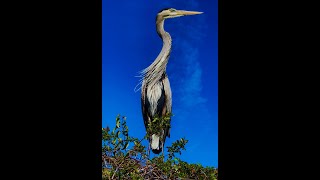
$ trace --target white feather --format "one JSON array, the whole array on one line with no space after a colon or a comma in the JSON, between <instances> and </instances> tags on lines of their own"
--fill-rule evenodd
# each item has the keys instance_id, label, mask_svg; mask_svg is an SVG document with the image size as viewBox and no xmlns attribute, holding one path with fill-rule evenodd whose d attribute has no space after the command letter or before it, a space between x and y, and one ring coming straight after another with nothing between
<instances>
[{"instance_id":1,"label":"white feather","mask_svg":"<svg viewBox=\"0 0 320 180\"><path fill-rule=\"evenodd\" d=\"M148 87L147 90L147 96L148 100L150 103L150 111L152 116L154 116L155 115L158 101L160 99L162 91L162 85L161 83L157 83L155 84L153 85L155 86Z\"/></svg>"},{"instance_id":2,"label":"white feather","mask_svg":"<svg viewBox=\"0 0 320 180\"><path fill-rule=\"evenodd\" d=\"M159 147L159 140L160 140L159 136L158 136L154 134L153 133L151 140L152 138L151 143L151 148L153 149L157 149L158 151Z\"/></svg>"}]
</instances>

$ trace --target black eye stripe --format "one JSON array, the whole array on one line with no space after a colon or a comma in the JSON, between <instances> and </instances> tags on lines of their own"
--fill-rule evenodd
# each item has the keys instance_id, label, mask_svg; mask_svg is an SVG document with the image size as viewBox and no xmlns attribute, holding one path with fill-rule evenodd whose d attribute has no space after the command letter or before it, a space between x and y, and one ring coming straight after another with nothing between
<instances>
[{"instance_id":1,"label":"black eye stripe","mask_svg":"<svg viewBox=\"0 0 320 180\"><path fill-rule=\"evenodd\" d=\"M171 9L172 8L163 8L165 9L161 9L159 12L159 13L163 11Z\"/></svg>"},{"instance_id":2,"label":"black eye stripe","mask_svg":"<svg viewBox=\"0 0 320 180\"><path fill-rule=\"evenodd\" d=\"M163 11L168 10L171 12L177 11L175 9L171 8L163 8L165 9L161 9L159 12L159 13Z\"/></svg>"}]
</instances>

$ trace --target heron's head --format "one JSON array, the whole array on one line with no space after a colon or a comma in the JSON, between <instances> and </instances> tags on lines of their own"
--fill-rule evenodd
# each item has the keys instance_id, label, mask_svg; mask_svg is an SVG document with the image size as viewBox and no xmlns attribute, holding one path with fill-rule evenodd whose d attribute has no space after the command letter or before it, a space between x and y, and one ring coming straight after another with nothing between
<instances>
[{"instance_id":1,"label":"heron's head","mask_svg":"<svg viewBox=\"0 0 320 180\"><path fill-rule=\"evenodd\" d=\"M192 15L202 14L202 12L193 11L177 10L173 8L167 8L162 10L158 13L157 18L157 20L164 19L179 17L181 16Z\"/></svg>"}]
</instances>

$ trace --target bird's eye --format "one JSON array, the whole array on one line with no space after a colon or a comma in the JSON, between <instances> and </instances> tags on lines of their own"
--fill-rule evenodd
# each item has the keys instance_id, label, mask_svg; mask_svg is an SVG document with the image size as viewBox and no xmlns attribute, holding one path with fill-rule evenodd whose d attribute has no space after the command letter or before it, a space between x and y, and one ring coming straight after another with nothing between
<instances>
[{"instance_id":1,"label":"bird's eye","mask_svg":"<svg viewBox=\"0 0 320 180\"><path fill-rule=\"evenodd\" d=\"M170 8L172 9L169 9L170 12L173 12L177 10Z\"/></svg>"}]
</instances>

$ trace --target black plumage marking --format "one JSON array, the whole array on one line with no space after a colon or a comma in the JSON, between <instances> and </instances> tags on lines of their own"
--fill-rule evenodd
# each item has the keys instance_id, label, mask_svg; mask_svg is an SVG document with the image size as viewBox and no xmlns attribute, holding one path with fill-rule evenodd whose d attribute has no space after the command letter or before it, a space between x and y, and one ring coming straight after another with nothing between
<instances>
[{"instance_id":1,"label":"black plumage marking","mask_svg":"<svg viewBox=\"0 0 320 180\"><path fill-rule=\"evenodd\" d=\"M173 8L163 8L165 9L161 9L158 13L161 13L163 11L168 10Z\"/></svg>"},{"instance_id":2,"label":"black plumage marking","mask_svg":"<svg viewBox=\"0 0 320 180\"><path fill-rule=\"evenodd\" d=\"M158 153L162 152L162 145L161 147L160 145L159 150L155 149L152 149L152 152L155 154L160 154Z\"/></svg>"},{"instance_id":3,"label":"black plumage marking","mask_svg":"<svg viewBox=\"0 0 320 180\"><path fill-rule=\"evenodd\" d=\"M150 105L149 101L147 97L147 89L148 87L146 86L144 94L146 95L144 95L145 99L144 97L144 103L143 101L142 106L145 106L143 107L145 112L146 113L143 113L145 125L145 127L147 127L149 122L148 121L148 117L152 118L151 117L151 115L149 109Z\"/></svg>"},{"instance_id":4,"label":"black plumage marking","mask_svg":"<svg viewBox=\"0 0 320 180\"><path fill-rule=\"evenodd\" d=\"M165 97L164 86L162 82L161 85L161 95L157 102L156 114L160 117L162 117L162 112L165 105Z\"/></svg>"}]
</instances>

